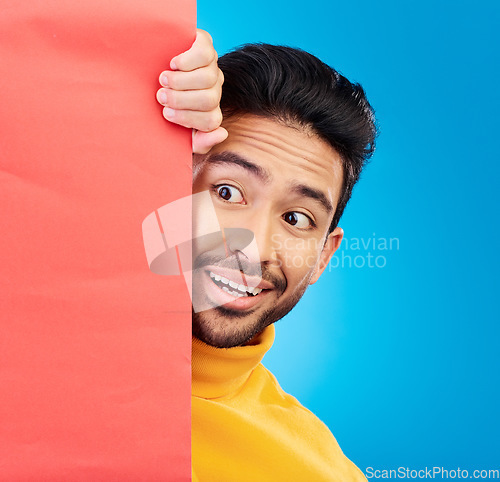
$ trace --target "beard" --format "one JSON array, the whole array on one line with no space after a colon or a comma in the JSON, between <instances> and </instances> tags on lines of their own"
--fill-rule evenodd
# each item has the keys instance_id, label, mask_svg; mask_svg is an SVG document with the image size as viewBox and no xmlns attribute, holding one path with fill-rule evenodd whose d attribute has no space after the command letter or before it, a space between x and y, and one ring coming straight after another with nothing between
<instances>
[{"instance_id":1,"label":"beard","mask_svg":"<svg viewBox=\"0 0 500 482\"><path fill-rule=\"evenodd\" d=\"M203 270L203 266L214 265L237 270L247 275L261 273L262 279L272 284L274 288L267 296L274 296L273 302L263 302L271 306L264 308L258 304L255 308L248 310L237 310L222 306L215 306L209 309L198 312L193 311L192 318L192 330L194 336L208 345L219 348L228 348L245 345L254 337L268 326L282 318L289 313L302 297L309 283L309 279L305 279L289 294L285 295L287 284L285 277L272 272L267 264L252 265L236 257L226 258L203 253L195 262L195 269L193 273L193 292L196 292L196 277ZM203 293L197 293L197 296L203 296Z\"/></svg>"},{"instance_id":2,"label":"beard","mask_svg":"<svg viewBox=\"0 0 500 482\"><path fill-rule=\"evenodd\" d=\"M247 344L254 337L268 326L274 323L289 313L298 302L304 293L306 288L301 291L282 304L258 314L252 313L243 313L238 311L225 308L222 306L198 313L193 312L192 319L192 330L195 337L207 344L219 348L230 348Z\"/></svg>"}]
</instances>

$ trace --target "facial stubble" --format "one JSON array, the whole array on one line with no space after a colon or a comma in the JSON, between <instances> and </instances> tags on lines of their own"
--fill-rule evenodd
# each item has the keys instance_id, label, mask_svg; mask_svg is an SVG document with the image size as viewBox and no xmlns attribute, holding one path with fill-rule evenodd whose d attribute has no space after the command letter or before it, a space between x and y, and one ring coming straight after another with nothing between
<instances>
[{"instance_id":1,"label":"facial stubble","mask_svg":"<svg viewBox=\"0 0 500 482\"><path fill-rule=\"evenodd\" d=\"M222 306L218 306L211 309L197 313L193 312L192 321L193 335L205 343L218 348L230 348L247 344L253 338L268 326L274 323L289 313L302 297L309 283L307 278L295 290L288 299L284 299L281 303L277 300L273 307L258 313L258 307L253 310L243 312Z\"/></svg>"}]
</instances>

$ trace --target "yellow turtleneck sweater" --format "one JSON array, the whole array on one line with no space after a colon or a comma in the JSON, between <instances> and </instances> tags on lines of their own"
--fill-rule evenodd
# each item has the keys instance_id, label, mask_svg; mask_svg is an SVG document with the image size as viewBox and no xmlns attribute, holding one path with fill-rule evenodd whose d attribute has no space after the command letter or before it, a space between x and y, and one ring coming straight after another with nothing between
<instances>
[{"instance_id":1,"label":"yellow turtleneck sweater","mask_svg":"<svg viewBox=\"0 0 500 482\"><path fill-rule=\"evenodd\" d=\"M193 480L201 482L274 482L367 481L362 473L345 457L332 434L322 422L294 398L283 391L274 377L260 362L274 340L274 326L269 326L250 345L227 349L220 349L209 346L193 337L192 366L192 456Z\"/></svg>"}]
</instances>

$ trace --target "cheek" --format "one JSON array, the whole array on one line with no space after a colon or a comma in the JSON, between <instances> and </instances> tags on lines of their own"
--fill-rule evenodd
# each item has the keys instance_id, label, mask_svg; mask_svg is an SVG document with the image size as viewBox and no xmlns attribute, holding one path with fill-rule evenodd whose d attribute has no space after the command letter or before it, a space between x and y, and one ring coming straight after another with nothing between
<instances>
[{"instance_id":1,"label":"cheek","mask_svg":"<svg viewBox=\"0 0 500 482\"><path fill-rule=\"evenodd\" d=\"M224 209L218 204L214 203L215 211L221 228L226 227L241 227L242 222L242 218L241 214L235 210L228 209Z\"/></svg>"},{"instance_id":2,"label":"cheek","mask_svg":"<svg viewBox=\"0 0 500 482\"><path fill-rule=\"evenodd\" d=\"M298 285L309 281L317 265L321 251L317 248L315 240L294 240L294 243L289 239L280 246L283 248L280 253L280 257L282 265L282 270L287 278L289 284Z\"/></svg>"}]
</instances>

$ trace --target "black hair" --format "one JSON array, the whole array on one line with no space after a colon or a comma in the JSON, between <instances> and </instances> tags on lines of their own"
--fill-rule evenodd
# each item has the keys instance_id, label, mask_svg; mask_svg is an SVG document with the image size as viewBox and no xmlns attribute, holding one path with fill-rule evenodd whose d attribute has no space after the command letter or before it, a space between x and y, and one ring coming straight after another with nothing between
<instances>
[{"instance_id":1,"label":"black hair","mask_svg":"<svg viewBox=\"0 0 500 482\"><path fill-rule=\"evenodd\" d=\"M309 128L336 150L342 159L343 171L343 186L330 229L330 233L336 227L364 165L374 152L377 131L374 113L361 86L350 81L314 56L300 49L266 44L248 44L222 56L219 60L219 66L224 75L221 108L225 117L242 114L252 114L276 119L284 123Z\"/></svg>"}]
</instances>

